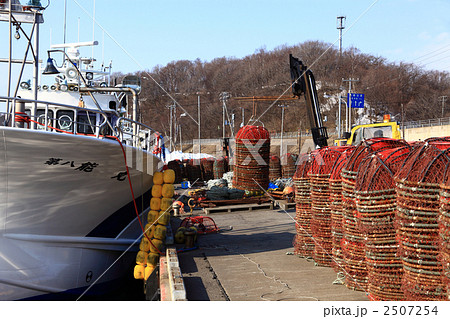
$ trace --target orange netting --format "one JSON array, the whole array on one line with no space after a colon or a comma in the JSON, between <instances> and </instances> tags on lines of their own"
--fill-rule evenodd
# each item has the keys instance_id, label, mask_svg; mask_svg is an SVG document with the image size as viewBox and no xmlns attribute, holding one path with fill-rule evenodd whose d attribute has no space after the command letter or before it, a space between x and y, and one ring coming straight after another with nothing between
<instances>
[{"instance_id":1,"label":"orange netting","mask_svg":"<svg viewBox=\"0 0 450 319\"><path fill-rule=\"evenodd\" d=\"M296 154L292 154L288 153L282 156L280 160L281 162L281 166L282 178L292 178L296 170L296 164L298 157Z\"/></svg>"},{"instance_id":2,"label":"orange netting","mask_svg":"<svg viewBox=\"0 0 450 319\"><path fill-rule=\"evenodd\" d=\"M373 138L360 143L354 151L341 172L342 182L343 206L343 238L341 244L343 254L345 274L345 283L348 288L359 290L367 290L368 286L368 275L365 254L365 237L359 229L357 222L358 213L356 207L356 203L355 186L359 167L362 161L368 156L380 151L401 147L407 145L406 141L387 138Z\"/></svg>"},{"instance_id":3,"label":"orange netting","mask_svg":"<svg viewBox=\"0 0 450 319\"><path fill-rule=\"evenodd\" d=\"M279 157L275 155L271 155L270 157L269 168L269 180L272 181L273 181L282 177L281 170L281 164L280 159Z\"/></svg>"},{"instance_id":4,"label":"orange netting","mask_svg":"<svg viewBox=\"0 0 450 319\"><path fill-rule=\"evenodd\" d=\"M296 254L305 257L313 257L314 247L314 242L311 233L311 198L310 185L308 173L311 167L315 155L318 151L314 151L310 153L299 154L296 171L293 178L295 192L296 214L296 234L293 240L294 252Z\"/></svg>"},{"instance_id":5,"label":"orange netting","mask_svg":"<svg viewBox=\"0 0 450 319\"><path fill-rule=\"evenodd\" d=\"M330 194L329 198L331 214L331 224L332 246L332 252L333 260L331 265L335 271L339 273L342 272L344 266L343 261L343 256L341 246L341 242L343 238L342 217L342 188L341 173L342 169L346 164L355 148L354 146L348 146L343 150L341 155L333 166L329 180Z\"/></svg>"},{"instance_id":6,"label":"orange netting","mask_svg":"<svg viewBox=\"0 0 450 319\"><path fill-rule=\"evenodd\" d=\"M225 172L227 172L228 168L228 158L223 156L218 158L214 161L213 167L214 179L218 179L222 178Z\"/></svg>"},{"instance_id":7,"label":"orange netting","mask_svg":"<svg viewBox=\"0 0 450 319\"><path fill-rule=\"evenodd\" d=\"M430 139L415 148L402 169L396 174L395 179L397 183L396 191L397 197L397 210L395 218L395 225L399 247L399 251L402 261L404 274L402 284L402 290L408 300L447 300L446 288L442 280L442 264L439 260L439 229L438 220L440 200L439 198L440 186L444 179L445 173L450 162L450 141L446 139Z\"/></svg>"},{"instance_id":8,"label":"orange netting","mask_svg":"<svg viewBox=\"0 0 450 319\"><path fill-rule=\"evenodd\" d=\"M270 144L270 138L269 133L264 127L247 125L241 128L236 135L235 141L236 145L235 156L235 160L233 180L233 186L238 189L244 190L256 195L261 194L268 188L269 182L269 166Z\"/></svg>"},{"instance_id":9,"label":"orange netting","mask_svg":"<svg viewBox=\"0 0 450 319\"><path fill-rule=\"evenodd\" d=\"M317 265L324 266L331 266L332 260L332 234L331 227L332 223L330 201L329 202L330 192L329 181L333 168L343 152L348 147L323 147L317 151L312 162L310 171L308 173L311 190L311 233L315 242L314 256L313 257Z\"/></svg>"},{"instance_id":10,"label":"orange netting","mask_svg":"<svg viewBox=\"0 0 450 319\"><path fill-rule=\"evenodd\" d=\"M363 159L359 167L355 187L357 215L357 226L365 238L365 258L368 274L368 289L369 297L374 300L405 300L401 286L403 270L401 260L397 254L398 245L396 241L394 222L396 203L396 199L394 175L404 164L411 152L411 147L408 145L397 148L384 150L370 155Z\"/></svg>"}]
</instances>

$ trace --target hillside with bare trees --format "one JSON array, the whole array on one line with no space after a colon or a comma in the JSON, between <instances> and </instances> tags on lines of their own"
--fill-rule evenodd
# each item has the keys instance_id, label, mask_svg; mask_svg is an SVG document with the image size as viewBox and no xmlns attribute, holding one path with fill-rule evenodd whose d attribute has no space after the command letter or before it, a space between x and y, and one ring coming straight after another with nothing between
<instances>
[{"instance_id":1,"label":"hillside with bare trees","mask_svg":"<svg viewBox=\"0 0 450 319\"><path fill-rule=\"evenodd\" d=\"M317 41L311 41L293 46L281 46L271 51L260 49L253 54L240 59L229 57L221 57L208 62L180 60L137 73L142 79L141 108L141 118L143 122L166 135L169 133L169 106L174 104L173 99L177 102L175 117L183 132L183 139L197 138L197 125L192 119L197 120L197 103L200 96L202 138L216 138L222 136L222 103L219 99L220 92L228 92L231 98L226 102L227 116L231 123L234 115L234 133L238 130L244 116L245 125L252 119L256 119L271 131L280 131L281 104L289 105L285 114L285 131L296 131L300 128L308 129L304 100L275 101L271 100L256 102L238 100L239 97L263 96L274 97L283 96L288 97L292 96L290 89L289 53L302 60L313 72L317 82L320 101L329 131L334 132L336 128L337 99L326 99L323 94L334 96L346 96L348 85L341 79L358 78L358 82L353 83L353 92L364 93L366 106L362 114L353 113L353 118L357 121L381 121L383 114L389 114L396 120L400 122L402 118L406 121L442 117L442 103L439 96L450 96L450 82L449 73L445 72L425 70L417 65L406 63L391 63L382 57L365 54L354 48L345 49L340 58L338 50L328 43ZM231 134L231 124L227 129L227 135ZM114 74L120 80L121 74ZM444 116L450 115L445 109ZM256 113L252 114L255 107Z\"/></svg>"}]
</instances>

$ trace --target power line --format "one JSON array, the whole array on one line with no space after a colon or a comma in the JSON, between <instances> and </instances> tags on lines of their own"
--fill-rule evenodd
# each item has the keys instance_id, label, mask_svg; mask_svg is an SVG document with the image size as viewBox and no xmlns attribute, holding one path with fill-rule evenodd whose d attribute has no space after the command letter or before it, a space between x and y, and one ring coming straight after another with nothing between
<instances>
[{"instance_id":1,"label":"power line","mask_svg":"<svg viewBox=\"0 0 450 319\"><path fill-rule=\"evenodd\" d=\"M413 61L420 60L425 57L429 55L439 51L445 48L450 47L450 44L448 44L440 48L433 51L427 53L414 59L413 60ZM443 52L449 51L447 50Z\"/></svg>"}]
</instances>

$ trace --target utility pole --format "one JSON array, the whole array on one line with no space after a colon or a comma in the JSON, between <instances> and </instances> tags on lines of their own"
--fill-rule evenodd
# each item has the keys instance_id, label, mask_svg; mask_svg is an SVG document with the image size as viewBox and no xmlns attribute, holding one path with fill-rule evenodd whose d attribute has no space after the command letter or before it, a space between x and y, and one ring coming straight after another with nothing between
<instances>
[{"instance_id":1,"label":"utility pole","mask_svg":"<svg viewBox=\"0 0 450 319\"><path fill-rule=\"evenodd\" d=\"M341 99L339 98L338 110L336 118L337 118L337 130L338 138L341 138Z\"/></svg>"},{"instance_id":2,"label":"utility pole","mask_svg":"<svg viewBox=\"0 0 450 319\"><path fill-rule=\"evenodd\" d=\"M280 147L280 159L284 153L283 152L283 140L284 122L284 112L286 107L289 107L289 105L279 105L277 106L281 107L282 112L281 123L281 130Z\"/></svg>"},{"instance_id":3,"label":"utility pole","mask_svg":"<svg viewBox=\"0 0 450 319\"><path fill-rule=\"evenodd\" d=\"M230 94L227 92L221 92L219 96L219 100L222 101L222 108L223 122L222 120L223 128L223 139L225 139L226 135L226 115L225 117L226 109L226 101L230 98Z\"/></svg>"},{"instance_id":4,"label":"utility pole","mask_svg":"<svg viewBox=\"0 0 450 319\"><path fill-rule=\"evenodd\" d=\"M200 95L198 95L198 136L199 150L199 154L201 154L201 124L200 107Z\"/></svg>"},{"instance_id":5,"label":"utility pole","mask_svg":"<svg viewBox=\"0 0 450 319\"><path fill-rule=\"evenodd\" d=\"M176 106L175 101L174 104L165 107L169 109L170 115L169 123L170 123L169 129L170 135L170 143L169 148L171 153L173 149L173 135L174 127L173 129L174 117L174 110Z\"/></svg>"},{"instance_id":6,"label":"utility pole","mask_svg":"<svg viewBox=\"0 0 450 319\"><path fill-rule=\"evenodd\" d=\"M404 122L405 124L405 118L404 105L405 104L401 103L401 113L402 129L402 138L405 139L405 127Z\"/></svg>"},{"instance_id":7,"label":"utility pole","mask_svg":"<svg viewBox=\"0 0 450 319\"><path fill-rule=\"evenodd\" d=\"M442 117L441 115L442 119L444 117L445 103L447 99L447 96L440 96L438 97L439 101L443 102L442 103Z\"/></svg>"},{"instance_id":8,"label":"utility pole","mask_svg":"<svg viewBox=\"0 0 450 319\"><path fill-rule=\"evenodd\" d=\"M344 79L343 77L342 80L344 82L349 82L349 100L347 104L348 112L348 121L345 121L348 123L348 127L346 129L347 133L351 131L352 124L351 126L351 98L352 86L352 82L358 82L359 80L359 78L353 79L355 78Z\"/></svg>"},{"instance_id":9,"label":"utility pole","mask_svg":"<svg viewBox=\"0 0 450 319\"><path fill-rule=\"evenodd\" d=\"M342 31L345 27L345 24L346 16L338 16L337 19L337 28L339 31L339 57L343 56L342 55Z\"/></svg>"}]
</instances>

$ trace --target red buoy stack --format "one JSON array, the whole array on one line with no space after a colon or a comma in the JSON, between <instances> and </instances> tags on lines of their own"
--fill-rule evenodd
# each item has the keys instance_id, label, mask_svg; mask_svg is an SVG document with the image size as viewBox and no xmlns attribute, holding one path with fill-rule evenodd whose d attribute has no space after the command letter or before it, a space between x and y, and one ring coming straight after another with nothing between
<instances>
[{"instance_id":1,"label":"red buoy stack","mask_svg":"<svg viewBox=\"0 0 450 319\"><path fill-rule=\"evenodd\" d=\"M296 154L286 153L288 154L284 154L281 158L281 162L282 178L292 178L294 174L296 171L296 164L298 156Z\"/></svg>"},{"instance_id":2,"label":"red buoy stack","mask_svg":"<svg viewBox=\"0 0 450 319\"><path fill-rule=\"evenodd\" d=\"M272 181L279 179L282 176L281 171L281 164L280 159L279 157L275 155L271 155L270 157L269 170L269 180Z\"/></svg>"},{"instance_id":3,"label":"red buoy stack","mask_svg":"<svg viewBox=\"0 0 450 319\"><path fill-rule=\"evenodd\" d=\"M235 138L236 147L235 154L235 162L233 180L233 186L238 189L244 190L251 195L258 195L263 194L268 187L269 183L269 167L270 145L270 136L268 130L263 127L247 125L241 128L238 132Z\"/></svg>"},{"instance_id":4,"label":"red buoy stack","mask_svg":"<svg viewBox=\"0 0 450 319\"><path fill-rule=\"evenodd\" d=\"M396 235L399 242L399 251L403 266L403 274L402 289L407 300L417 300L421 301L434 300L448 300L446 286L442 280L443 270L442 260L440 258L440 247L441 239L439 223L440 205L440 185L444 180L445 173L450 164L450 141L441 139L428 140L421 146L416 148L403 167L396 176L397 209L395 219Z\"/></svg>"},{"instance_id":5,"label":"red buoy stack","mask_svg":"<svg viewBox=\"0 0 450 319\"><path fill-rule=\"evenodd\" d=\"M405 299L401 286L403 271L402 263L397 253L398 247L394 225L394 221L396 206L396 196L394 176L402 167L410 154L412 148L408 145L401 147L382 151L366 157L361 163L359 168L355 187L356 205L358 214L357 224L365 239L366 262L368 273L368 291L370 299L388 301Z\"/></svg>"},{"instance_id":6,"label":"red buoy stack","mask_svg":"<svg viewBox=\"0 0 450 319\"><path fill-rule=\"evenodd\" d=\"M215 159L211 157L207 157L209 158L202 158L201 161L201 167L203 176L203 180L206 181L213 179L214 177L213 167Z\"/></svg>"},{"instance_id":7,"label":"red buoy stack","mask_svg":"<svg viewBox=\"0 0 450 319\"><path fill-rule=\"evenodd\" d=\"M226 157L220 157L215 160L213 165L214 179L218 179L222 178L224 174L227 170L228 162Z\"/></svg>"},{"instance_id":8,"label":"red buoy stack","mask_svg":"<svg viewBox=\"0 0 450 319\"><path fill-rule=\"evenodd\" d=\"M339 158L335 163L330 175L329 182L330 194L329 198L331 214L331 223L332 245L332 254L333 258L331 266L338 273L344 273L343 256L341 246L341 242L343 238L343 233L342 222L343 216L342 209L342 187L341 172L355 148L354 146L347 146Z\"/></svg>"},{"instance_id":9,"label":"red buoy stack","mask_svg":"<svg viewBox=\"0 0 450 319\"><path fill-rule=\"evenodd\" d=\"M334 165L341 155L344 148L334 147L324 147L318 150L317 154L314 158L311 168L308 174L310 179L311 191L311 211L312 215L311 224L311 233L315 241L314 259L317 265L324 266L331 266L332 258L332 240L331 223L330 194L329 179Z\"/></svg>"},{"instance_id":10,"label":"red buoy stack","mask_svg":"<svg viewBox=\"0 0 450 319\"><path fill-rule=\"evenodd\" d=\"M365 255L365 237L359 229L357 223L357 218L358 214L356 204L355 186L359 167L363 159L367 156L386 149L401 147L405 145L406 141L386 138L373 138L360 143L350 157L347 162L341 173L342 180L343 208L343 232L342 249L344 260L345 276L346 274L345 283L348 288L358 290L367 290L368 286L368 274Z\"/></svg>"},{"instance_id":11,"label":"red buoy stack","mask_svg":"<svg viewBox=\"0 0 450 319\"><path fill-rule=\"evenodd\" d=\"M296 234L293 240L294 252L297 255L304 257L313 257L315 244L311 232L311 220L312 216L311 211L311 192L310 179L308 173L310 171L315 155L318 151L312 151L314 152L301 154L299 156L297 169L293 177L295 193L296 213L295 221L296 223Z\"/></svg>"}]
</instances>

